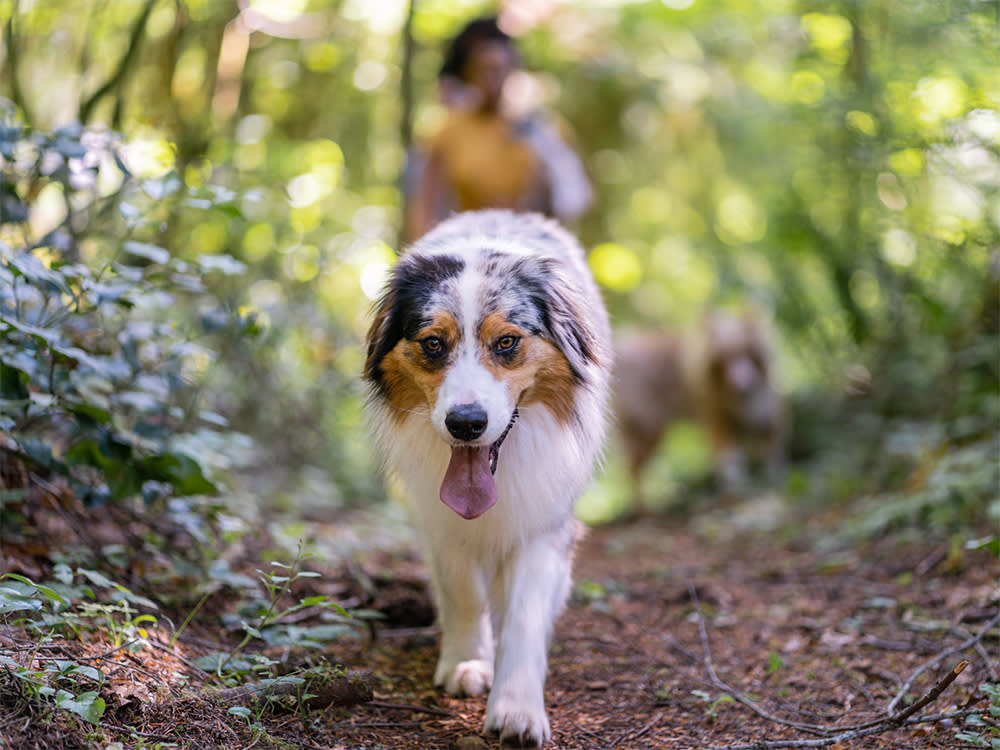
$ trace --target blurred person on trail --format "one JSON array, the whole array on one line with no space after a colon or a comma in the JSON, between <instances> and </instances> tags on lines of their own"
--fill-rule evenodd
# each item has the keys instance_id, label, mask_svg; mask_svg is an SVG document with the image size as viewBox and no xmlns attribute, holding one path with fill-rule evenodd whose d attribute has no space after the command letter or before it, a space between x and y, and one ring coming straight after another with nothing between
<instances>
[{"instance_id":1,"label":"blurred person on trail","mask_svg":"<svg viewBox=\"0 0 1000 750\"><path fill-rule=\"evenodd\" d=\"M514 114L525 105L506 83L518 67L519 57L512 38L499 27L496 17L473 20L451 41L438 77L442 101L449 110L445 121L438 131L409 154L404 184L404 242L413 242L453 212L489 208L503 208L544 213L569 223L577 219L590 206L592 190L580 159L566 141L560 127L540 110Z\"/></svg>"}]
</instances>

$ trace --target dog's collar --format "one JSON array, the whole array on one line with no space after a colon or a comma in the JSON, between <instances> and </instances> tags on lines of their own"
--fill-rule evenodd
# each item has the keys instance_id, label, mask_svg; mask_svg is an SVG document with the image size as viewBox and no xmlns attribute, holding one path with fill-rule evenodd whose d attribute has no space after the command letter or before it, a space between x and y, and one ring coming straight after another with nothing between
<instances>
[{"instance_id":1,"label":"dog's collar","mask_svg":"<svg viewBox=\"0 0 1000 750\"><path fill-rule=\"evenodd\" d=\"M519 412L516 406L508 424L495 442L489 448L490 473L494 475L496 471L500 447L519 416Z\"/></svg>"}]
</instances>

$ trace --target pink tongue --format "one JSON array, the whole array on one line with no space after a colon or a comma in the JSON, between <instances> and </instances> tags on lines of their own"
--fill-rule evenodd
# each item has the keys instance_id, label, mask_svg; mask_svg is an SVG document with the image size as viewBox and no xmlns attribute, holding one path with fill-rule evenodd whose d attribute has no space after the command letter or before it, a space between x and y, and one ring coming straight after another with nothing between
<instances>
[{"instance_id":1,"label":"pink tongue","mask_svg":"<svg viewBox=\"0 0 1000 750\"><path fill-rule=\"evenodd\" d=\"M462 446L453 448L451 458L440 489L440 498L448 506L465 519L474 519L489 510L497 501L496 483L490 470L489 447L468 447Z\"/></svg>"}]
</instances>

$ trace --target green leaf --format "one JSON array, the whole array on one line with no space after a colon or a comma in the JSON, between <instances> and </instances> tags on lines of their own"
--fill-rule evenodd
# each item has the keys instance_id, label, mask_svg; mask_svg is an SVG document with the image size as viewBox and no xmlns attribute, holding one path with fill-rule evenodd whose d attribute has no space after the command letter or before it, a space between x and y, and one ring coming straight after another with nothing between
<instances>
[{"instance_id":1,"label":"green leaf","mask_svg":"<svg viewBox=\"0 0 1000 750\"><path fill-rule=\"evenodd\" d=\"M38 257L30 253L25 253L8 258L9 267L15 272L15 276L20 276L38 286L48 285L66 294L73 294L64 277L59 273L46 266Z\"/></svg>"},{"instance_id":2,"label":"green leaf","mask_svg":"<svg viewBox=\"0 0 1000 750\"><path fill-rule=\"evenodd\" d=\"M0 589L0 614L4 614L21 611L39 612L42 608L42 602L36 598L29 598L14 589L4 587Z\"/></svg>"},{"instance_id":3,"label":"green leaf","mask_svg":"<svg viewBox=\"0 0 1000 750\"><path fill-rule=\"evenodd\" d=\"M20 582L31 587L51 600L65 606L69 604L65 598L60 594L56 590L42 584L38 584L19 574L13 573L5 573L0 579L8 579Z\"/></svg>"},{"instance_id":4,"label":"green leaf","mask_svg":"<svg viewBox=\"0 0 1000 750\"><path fill-rule=\"evenodd\" d=\"M67 710L94 724L98 724L105 710L105 702L96 691L89 691L74 697L70 692L64 690L60 690L56 693L55 700L57 707Z\"/></svg>"},{"instance_id":5,"label":"green leaf","mask_svg":"<svg viewBox=\"0 0 1000 750\"><path fill-rule=\"evenodd\" d=\"M109 411L92 403L83 401L76 401L68 399L67 406L71 412L85 419L104 426L110 422L111 416Z\"/></svg>"},{"instance_id":6,"label":"green leaf","mask_svg":"<svg viewBox=\"0 0 1000 750\"><path fill-rule=\"evenodd\" d=\"M33 439L15 439L18 445L26 456L40 466L58 473L63 474L67 473L66 465L53 457L51 447L47 444L39 440Z\"/></svg>"},{"instance_id":7,"label":"green leaf","mask_svg":"<svg viewBox=\"0 0 1000 750\"><path fill-rule=\"evenodd\" d=\"M50 663L50 668L54 668L57 673L63 676L77 675L81 675L90 679L102 685L106 677L100 669L86 665L83 665L71 660L59 659Z\"/></svg>"},{"instance_id":8,"label":"green leaf","mask_svg":"<svg viewBox=\"0 0 1000 750\"><path fill-rule=\"evenodd\" d=\"M214 254L199 255L198 261L201 266L203 271L207 272L218 271L226 275L243 275L247 270L247 265L227 254L212 255Z\"/></svg>"},{"instance_id":9,"label":"green leaf","mask_svg":"<svg viewBox=\"0 0 1000 750\"><path fill-rule=\"evenodd\" d=\"M50 344L60 340L61 336L59 330L43 328L24 323L20 321L1 314L0 315L0 321L11 327L37 339Z\"/></svg>"},{"instance_id":10,"label":"green leaf","mask_svg":"<svg viewBox=\"0 0 1000 750\"><path fill-rule=\"evenodd\" d=\"M83 576L93 584L103 588L115 589L119 587L117 583L98 571L77 568L76 573Z\"/></svg>"},{"instance_id":11,"label":"green leaf","mask_svg":"<svg viewBox=\"0 0 1000 750\"><path fill-rule=\"evenodd\" d=\"M182 495L213 494L218 491L217 486L205 477L199 464L193 458L182 453L169 453L161 455L148 457L140 460L137 465L144 478L168 482Z\"/></svg>"},{"instance_id":12,"label":"green leaf","mask_svg":"<svg viewBox=\"0 0 1000 750\"><path fill-rule=\"evenodd\" d=\"M165 249L156 245L134 241L128 241L123 244L123 249L130 254L139 257L143 258L160 265L165 265L170 259L170 253Z\"/></svg>"}]
</instances>

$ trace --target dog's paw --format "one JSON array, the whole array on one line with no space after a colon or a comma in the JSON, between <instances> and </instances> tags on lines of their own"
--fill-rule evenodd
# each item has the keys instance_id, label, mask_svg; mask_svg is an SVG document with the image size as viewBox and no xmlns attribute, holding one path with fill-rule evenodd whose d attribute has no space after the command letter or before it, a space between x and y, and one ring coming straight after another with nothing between
<instances>
[{"instance_id":1,"label":"dog's paw","mask_svg":"<svg viewBox=\"0 0 1000 750\"><path fill-rule=\"evenodd\" d=\"M486 731L499 734L502 745L512 747L538 747L551 738L550 724L543 705L533 706L517 705L512 701L499 700L492 703L488 709L485 726Z\"/></svg>"},{"instance_id":2,"label":"dog's paw","mask_svg":"<svg viewBox=\"0 0 1000 750\"><path fill-rule=\"evenodd\" d=\"M454 696L474 696L482 694L488 691L492 683L493 677L493 664L484 660L471 660L463 661L453 665L442 660L438 664L434 679L435 685L442 686L446 692Z\"/></svg>"}]
</instances>

